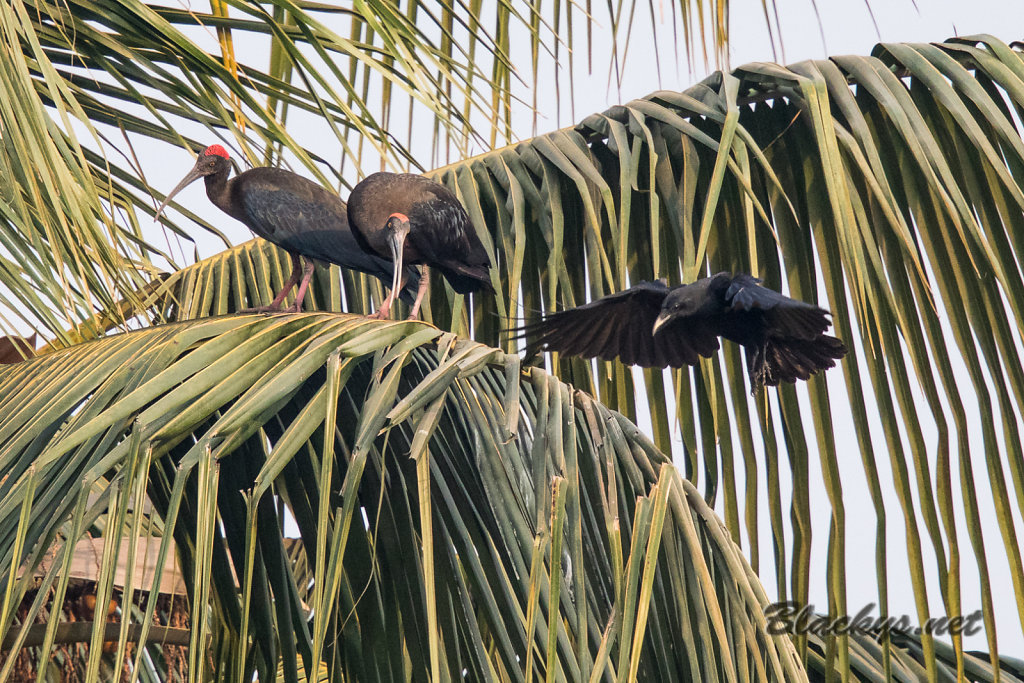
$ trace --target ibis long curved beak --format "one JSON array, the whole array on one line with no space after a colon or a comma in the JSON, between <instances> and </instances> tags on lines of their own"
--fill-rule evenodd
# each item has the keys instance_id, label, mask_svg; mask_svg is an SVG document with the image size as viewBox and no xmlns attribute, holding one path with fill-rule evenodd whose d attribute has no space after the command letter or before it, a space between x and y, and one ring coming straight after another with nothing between
<instances>
[{"instance_id":1,"label":"ibis long curved beak","mask_svg":"<svg viewBox=\"0 0 1024 683\"><path fill-rule=\"evenodd\" d=\"M174 196L194 181L206 175L200 168L200 164L203 158L201 154L195 166L166 196L164 200L158 208L154 218L154 222L158 221L163 211Z\"/></svg>"},{"instance_id":2,"label":"ibis long curved beak","mask_svg":"<svg viewBox=\"0 0 1024 683\"><path fill-rule=\"evenodd\" d=\"M404 242L409 230L408 222L403 222L400 228L396 229L388 228L387 233L387 241L392 254L393 272L392 297L397 298L402 279L404 247Z\"/></svg>"},{"instance_id":3,"label":"ibis long curved beak","mask_svg":"<svg viewBox=\"0 0 1024 683\"><path fill-rule=\"evenodd\" d=\"M662 311L656 319L653 326L652 331L652 336L657 334L660 328L671 320L671 316L668 312Z\"/></svg>"}]
</instances>

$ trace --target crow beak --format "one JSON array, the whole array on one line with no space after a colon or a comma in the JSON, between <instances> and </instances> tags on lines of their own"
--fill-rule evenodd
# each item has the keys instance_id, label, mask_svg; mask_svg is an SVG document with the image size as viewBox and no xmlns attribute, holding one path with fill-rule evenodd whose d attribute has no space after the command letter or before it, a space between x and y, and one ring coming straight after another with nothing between
<instances>
[{"instance_id":1,"label":"crow beak","mask_svg":"<svg viewBox=\"0 0 1024 683\"><path fill-rule=\"evenodd\" d=\"M668 322L670 321L671 317L669 313L662 311L655 321L652 331L652 336L657 334L660 328Z\"/></svg>"},{"instance_id":2,"label":"crow beak","mask_svg":"<svg viewBox=\"0 0 1024 683\"><path fill-rule=\"evenodd\" d=\"M158 208L154 218L154 222L158 221L163 211L174 196L190 184L201 177L208 175L199 167L204 158L201 154L194 167L165 198L163 202Z\"/></svg>"}]
</instances>

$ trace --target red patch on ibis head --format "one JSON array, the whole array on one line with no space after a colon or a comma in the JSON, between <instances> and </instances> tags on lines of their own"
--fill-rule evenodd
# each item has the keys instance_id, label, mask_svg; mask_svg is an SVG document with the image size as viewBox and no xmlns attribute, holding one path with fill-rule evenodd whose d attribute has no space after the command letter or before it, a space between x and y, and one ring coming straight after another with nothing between
<instances>
[{"instance_id":1,"label":"red patch on ibis head","mask_svg":"<svg viewBox=\"0 0 1024 683\"><path fill-rule=\"evenodd\" d=\"M217 144L215 144L208 147L204 150L204 156L209 156L214 155L229 159L228 153L225 148Z\"/></svg>"},{"instance_id":2,"label":"red patch on ibis head","mask_svg":"<svg viewBox=\"0 0 1024 683\"><path fill-rule=\"evenodd\" d=\"M409 222L408 216L402 213L396 212L389 215L388 220L392 218L396 218L403 222Z\"/></svg>"}]
</instances>

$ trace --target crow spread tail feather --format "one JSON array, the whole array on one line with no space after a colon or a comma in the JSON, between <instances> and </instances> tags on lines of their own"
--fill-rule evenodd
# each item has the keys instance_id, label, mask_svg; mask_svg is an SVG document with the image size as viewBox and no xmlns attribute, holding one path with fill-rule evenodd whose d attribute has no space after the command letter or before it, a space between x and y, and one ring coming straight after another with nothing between
<instances>
[{"instance_id":1,"label":"crow spread tail feather","mask_svg":"<svg viewBox=\"0 0 1024 683\"><path fill-rule=\"evenodd\" d=\"M835 366L835 360L842 358L848 351L841 340L828 335L821 335L812 340L769 338L764 344L747 346L745 349L752 394L763 385L775 386L782 382L792 383L798 380L806 380L815 373Z\"/></svg>"}]
</instances>

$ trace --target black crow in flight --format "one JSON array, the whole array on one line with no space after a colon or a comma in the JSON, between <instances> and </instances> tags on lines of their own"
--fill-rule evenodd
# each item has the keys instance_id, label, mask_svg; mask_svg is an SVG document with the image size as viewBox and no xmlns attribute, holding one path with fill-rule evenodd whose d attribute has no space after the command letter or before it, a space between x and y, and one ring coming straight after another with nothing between
<instances>
[{"instance_id":1,"label":"black crow in flight","mask_svg":"<svg viewBox=\"0 0 1024 683\"><path fill-rule=\"evenodd\" d=\"M752 394L760 386L807 379L816 372L831 367L848 352L842 341L824 333L830 326L826 310L761 286L758 279L744 273L734 275L723 272L691 283L669 288L664 281L643 283L575 308L549 315L539 321L516 330L518 338L528 337L527 357L542 349L567 355L610 360L616 357L625 364L653 367L697 365L700 356L711 357L719 348L719 335L744 347Z\"/></svg>"}]
</instances>

